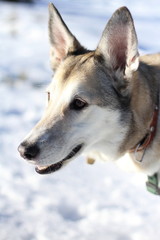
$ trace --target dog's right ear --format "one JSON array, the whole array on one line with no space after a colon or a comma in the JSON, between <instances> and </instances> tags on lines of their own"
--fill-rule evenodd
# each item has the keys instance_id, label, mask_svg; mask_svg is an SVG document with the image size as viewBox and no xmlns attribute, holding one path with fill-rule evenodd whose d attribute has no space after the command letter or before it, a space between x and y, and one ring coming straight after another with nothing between
<instances>
[{"instance_id":1,"label":"dog's right ear","mask_svg":"<svg viewBox=\"0 0 160 240\"><path fill-rule=\"evenodd\" d=\"M49 34L51 46L51 66L53 70L56 70L59 65L69 53L75 52L79 50L78 49L82 48L79 42L78 41L72 34L64 22L61 16L58 11L52 3L50 3L49 6Z\"/></svg>"},{"instance_id":2,"label":"dog's right ear","mask_svg":"<svg viewBox=\"0 0 160 240\"><path fill-rule=\"evenodd\" d=\"M120 71L125 75L132 74L132 72L136 71L139 63L138 42L132 17L129 11L126 7L122 7L117 10L112 16L107 25L102 35L101 39L97 48L96 51L97 54L102 56L105 61L106 65L112 70L115 71L119 70Z\"/></svg>"}]
</instances>

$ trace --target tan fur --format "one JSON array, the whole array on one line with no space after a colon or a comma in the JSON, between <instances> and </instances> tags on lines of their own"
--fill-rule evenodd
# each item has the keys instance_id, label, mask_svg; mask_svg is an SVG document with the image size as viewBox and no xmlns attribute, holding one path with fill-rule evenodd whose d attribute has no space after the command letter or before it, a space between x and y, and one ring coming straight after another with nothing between
<instances>
[{"instance_id":1,"label":"tan fur","mask_svg":"<svg viewBox=\"0 0 160 240\"><path fill-rule=\"evenodd\" d=\"M20 146L19 150L22 156L39 166L39 171L45 170L45 165L47 170L59 167L74 159L73 153L79 145L81 150L88 155L88 163L93 164L95 159L111 160L126 159L127 154L127 162L131 161L133 166L137 169L148 174L152 174L160 170L160 116L158 120L156 136L153 141L148 147L145 153L142 163L136 161L134 153L130 153L130 149L140 142L148 132L153 114L155 105L158 105L157 99L158 99L160 83L160 54L147 55L139 58L138 47L138 42L132 17L128 9L124 7L117 10L110 19L103 33L99 43L95 51L89 51L83 48L67 27L60 15L54 6L50 3L49 33L51 45L51 64L52 68L55 72L54 78L48 89L50 97L46 110L42 118ZM73 100L81 99L86 105L85 109L78 110L72 106ZM33 156L37 147L39 149L38 154ZM76 152L77 156L82 152Z\"/></svg>"},{"instance_id":2,"label":"tan fur","mask_svg":"<svg viewBox=\"0 0 160 240\"><path fill-rule=\"evenodd\" d=\"M141 61L153 66L157 66L160 67L160 53L154 53L156 54L151 54L145 55L140 57L140 61Z\"/></svg>"}]
</instances>

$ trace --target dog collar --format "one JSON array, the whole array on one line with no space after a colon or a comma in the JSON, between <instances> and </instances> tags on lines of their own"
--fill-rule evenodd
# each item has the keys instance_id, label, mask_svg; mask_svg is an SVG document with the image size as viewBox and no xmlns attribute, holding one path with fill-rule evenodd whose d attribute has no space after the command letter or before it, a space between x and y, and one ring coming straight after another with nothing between
<instances>
[{"instance_id":1,"label":"dog collar","mask_svg":"<svg viewBox=\"0 0 160 240\"><path fill-rule=\"evenodd\" d=\"M152 142L156 134L157 125L158 119L158 114L159 110L158 105L156 105L154 111L152 119L149 130L147 134L145 136L136 146L129 150L130 153L134 153L135 160L139 162L142 162L143 160L143 158L145 154L145 152L147 148Z\"/></svg>"},{"instance_id":2,"label":"dog collar","mask_svg":"<svg viewBox=\"0 0 160 240\"><path fill-rule=\"evenodd\" d=\"M157 125L158 119L158 114L159 110L158 105L156 105L154 111L152 119L150 126L149 131L146 135L134 148L130 149L129 153L134 153L135 160L142 163L145 152L147 148L152 142L156 134ZM156 195L160 195L159 178L158 173L153 174L155 175L149 176L148 175L148 180L146 183L146 187L149 192Z\"/></svg>"}]
</instances>

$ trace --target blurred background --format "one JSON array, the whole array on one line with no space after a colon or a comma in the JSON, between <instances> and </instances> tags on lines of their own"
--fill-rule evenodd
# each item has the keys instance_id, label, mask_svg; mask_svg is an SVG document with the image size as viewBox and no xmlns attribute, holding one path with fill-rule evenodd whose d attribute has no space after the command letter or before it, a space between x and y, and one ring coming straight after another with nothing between
<instances>
[{"instance_id":1,"label":"blurred background","mask_svg":"<svg viewBox=\"0 0 160 240\"><path fill-rule=\"evenodd\" d=\"M111 163L97 163L92 166L87 165L83 156L79 158L60 171L48 176L41 176L36 173L33 167L20 158L16 148L21 141L38 120L43 112L46 100L45 88L51 79L52 73L49 62L48 15L48 0L15 1L0 1L0 240L96 240L160 240L159 222L160 218L160 198L148 193L145 188L145 177L136 174L124 172ZM130 10L134 19L139 41L140 54L160 52L160 1L131 0L54 0L54 4L59 10L70 29L83 45L91 49L95 48L108 19L117 8L126 5Z\"/></svg>"}]
</instances>

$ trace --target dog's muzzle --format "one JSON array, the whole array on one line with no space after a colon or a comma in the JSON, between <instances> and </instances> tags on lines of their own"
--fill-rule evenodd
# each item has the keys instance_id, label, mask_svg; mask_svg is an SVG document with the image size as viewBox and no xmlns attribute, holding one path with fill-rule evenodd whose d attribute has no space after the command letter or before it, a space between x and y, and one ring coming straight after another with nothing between
<instances>
[{"instance_id":1,"label":"dog's muzzle","mask_svg":"<svg viewBox=\"0 0 160 240\"><path fill-rule=\"evenodd\" d=\"M45 166L39 166L37 165L35 169L37 173L42 174L49 174L58 170L61 169L64 164L67 163L67 160L71 160L77 153L79 153L82 148L84 144L79 144L73 149L72 150L64 159L54 164ZM37 145L33 145L27 146L26 142L23 143L19 145L18 150L21 156L22 157L27 160L33 163L36 158L40 154L40 150L38 146Z\"/></svg>"}]
</instances>

